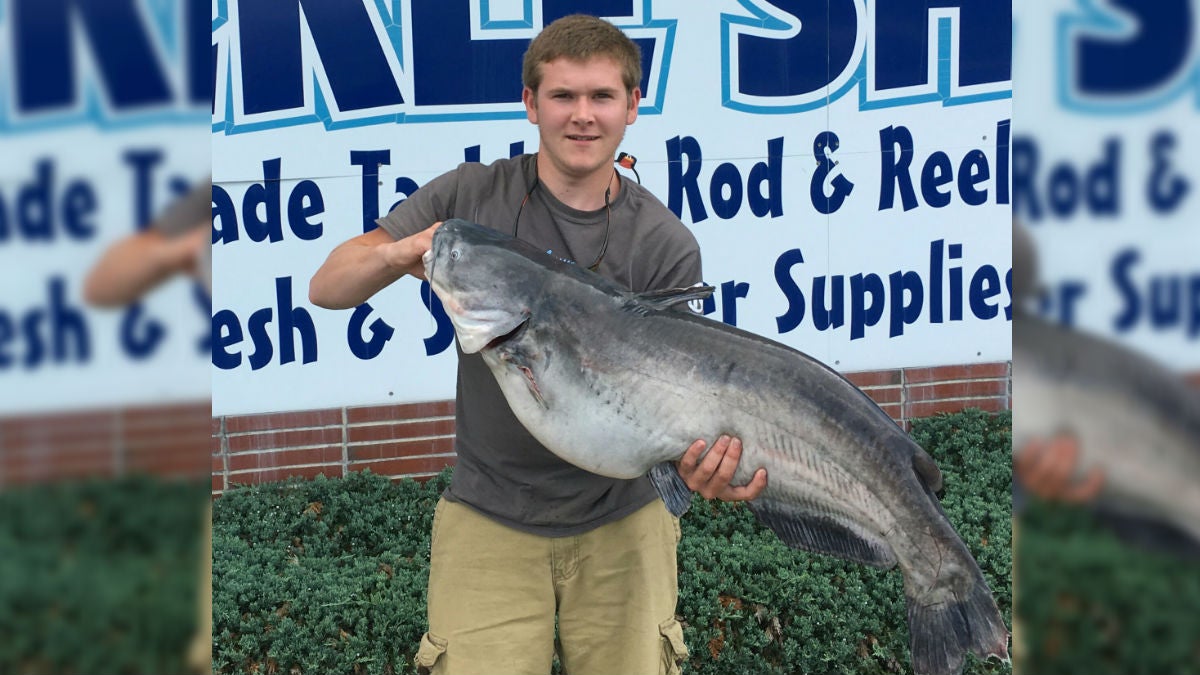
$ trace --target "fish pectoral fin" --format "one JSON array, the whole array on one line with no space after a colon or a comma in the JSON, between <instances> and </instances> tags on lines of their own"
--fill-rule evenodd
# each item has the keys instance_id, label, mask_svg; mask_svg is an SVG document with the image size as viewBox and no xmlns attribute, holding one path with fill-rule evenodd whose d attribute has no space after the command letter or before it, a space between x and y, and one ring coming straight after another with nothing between
<instances>
[{"instance_id":1,"label":"fish pectoral fin","mask_svg":"<svg viewBox=\"0 0 1200 675\"><path fill-rule=\"evenodd\" d=\"M890 546L883 538L854 531L834 518L832 514L823 514L781 501L759 498L748 503L749 507L761 523L773 531L783 541L794 548L829 555L882 569L888 569L895 565L897 560Z\"/></svg>"},{"instance_id":2,"label":"fish pectoral fin","mask_svg":"<svg viewBox=\"0 0 1200 675\"><path fill-rule=\"evenodd\" d=\"M643 314L651 310L663 310L668 309L676 305L694 300L702 300L711 296L715 289L711 286L692 286L694 287L674 288L641 293L630 296L630 301L625 305L626 309Z\"/></svg>"},{"instance_id":3,"label":"fish pectoral fin","mask_svg":"<svg viewBox=\"0 0 1200 675\"><path fill-rule=\"evenodd\" d=\"M651 481L669 511L676 517L682 516L690 507L692 493L679 474L674 462L666 461L654 466L650 471L649 476Z\"/></svg>"}]
</instances>

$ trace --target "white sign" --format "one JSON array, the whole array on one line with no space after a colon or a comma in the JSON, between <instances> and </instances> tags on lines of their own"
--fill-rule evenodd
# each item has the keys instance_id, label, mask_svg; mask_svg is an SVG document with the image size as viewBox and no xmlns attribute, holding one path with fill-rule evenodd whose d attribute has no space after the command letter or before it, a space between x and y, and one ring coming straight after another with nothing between
<instances>
[{"instance_id":1,"label":"white sign","mask_svg":"<svg viewBox=\"0 0 1200 675\"><path fill-rule=\"evenodd\" d=\"M966 3L959 9L909 9L861 1L699 3L649 0L624 4L626 15L606 16L641 44L644 59L643 104L621 148L636 157L639 179L689 226L700 241L706 280L718 289L706 312L712 317L794 346L842 370L1004 361L1011 357L1010 119L1011 115L1011 12L1007 3ZM326 16L275 7L269 12L228 0L214 20L217 78L212 141L214 184L214 414L228 414L451 398L455 383L452 332L445 316L428 308L419 280L403 278L356 310L327 311L307 302L307 282L334 246L357 234L424 183L466 161L487 161L536 150L537 134L521 107L520 59L529 40L552 18L541 2L381 3L353 0ZM606 14L622 3L579 1L572 10Z\"/></svg>"}]
</instances>

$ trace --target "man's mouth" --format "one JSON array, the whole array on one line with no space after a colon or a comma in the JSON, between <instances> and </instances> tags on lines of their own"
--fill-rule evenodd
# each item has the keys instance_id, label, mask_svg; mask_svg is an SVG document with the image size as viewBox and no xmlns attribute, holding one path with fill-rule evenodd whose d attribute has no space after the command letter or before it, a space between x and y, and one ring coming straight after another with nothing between
<instances>
[{"instance_id":1,"label":"man's mouth","mask_svg":"<svg viewBox=\"0 0 1200 675\"><path fill-rule=\"evenodd\" d=\"M571 140L578 141L594 141L599 139L599 136L583 135L568 135L567 138Z\"/></svg>"}]
</instances>

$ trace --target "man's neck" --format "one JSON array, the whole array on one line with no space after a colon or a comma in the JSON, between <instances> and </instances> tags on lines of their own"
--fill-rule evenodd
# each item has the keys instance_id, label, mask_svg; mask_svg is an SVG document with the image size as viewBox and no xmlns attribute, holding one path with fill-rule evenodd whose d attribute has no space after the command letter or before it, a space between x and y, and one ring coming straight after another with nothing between
<instances>
[{"instance_id":1,"label":"man's neck","mask_svg":"<svg viewBox=\"0 0 1200 675\"><path fill-rule=\"evenodd\" d=\"M609 202L615 199L620 187L620 181L614 168L597 171L587 176L578 178L564 175L554 169L543 155L537 155L539 181L543 189L548 190L552 195L566 206L582 211L594 211L604 208L607 189Z\"/></svg>"}]
</instances>

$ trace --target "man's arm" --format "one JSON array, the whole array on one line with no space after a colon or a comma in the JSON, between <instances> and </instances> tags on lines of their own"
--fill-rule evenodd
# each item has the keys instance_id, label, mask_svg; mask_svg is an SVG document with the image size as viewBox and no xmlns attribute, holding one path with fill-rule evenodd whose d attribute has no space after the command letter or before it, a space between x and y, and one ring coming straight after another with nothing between
<instances>
[{"instance_id":1,"label":"man's arm","mask_svg":"<svg viewBox=\"0 0 1200 675\"><path fill-rule=\"evenodd\" d=\"M309 299L315 305L329 309L345 309L357 306L388 285L407 274L424 279L423 254L431 248L432 236L441 223L439 222L426 229L408 237L396 240L386 230L379 228L353 238L335 248L310 280Z\"/></svg>"},{"instance_id":2,"label":"man's arm","mask_svg":"<svg viewBox=\"0 0 1200 675\"><path fill-rule=\"evenodd\" d=\"M149 229L123 238L111 245L93 266L84 281L83 294L86 302L97 307L114 307L126 305L138 299L151 289L179 272L194 272L202 249L210 245L210 221L204 220L184 234L173 236L156 229Z\"/></svg>"}]
</instances>

